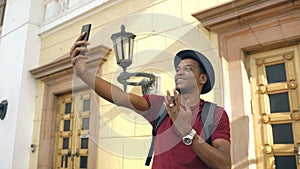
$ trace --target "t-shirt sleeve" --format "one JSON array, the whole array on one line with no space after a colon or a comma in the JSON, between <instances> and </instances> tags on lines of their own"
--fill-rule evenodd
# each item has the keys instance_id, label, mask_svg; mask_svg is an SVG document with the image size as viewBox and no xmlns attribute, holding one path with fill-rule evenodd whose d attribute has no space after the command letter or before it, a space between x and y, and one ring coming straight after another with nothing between
<instances>
[{"instance_id":1,"label":"t-shirt sleeve","mask_svg":"<svg viewBox=\"0 0 300 169\"><path fill-rule=\"evenodd\" d=\"M145 113L144 118L151 123L152 122L156 119L160 108L163 102L164 96L152 95L147 95L143 96L147 101L149 108L149 110Z\"/></svg>"},{"instance_id":2,"label":"t-shirt sleeve","mask_svg":"<svg viewBox=\"0 0 300 169\"><path fill-rule=\"evenodd\" d=\"M230 128L229 119L227 114L225 110L221 107L217 106L216 109L214 117L214 125L215 127L212 136L212 140L219 139L221 138L226 140L230 141Z\"/></svg>"}]
</instances>

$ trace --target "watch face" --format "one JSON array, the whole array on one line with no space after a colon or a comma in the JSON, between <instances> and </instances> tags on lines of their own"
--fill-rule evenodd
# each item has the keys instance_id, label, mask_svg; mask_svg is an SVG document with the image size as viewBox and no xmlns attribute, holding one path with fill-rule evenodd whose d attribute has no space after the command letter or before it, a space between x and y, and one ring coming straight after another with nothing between
<instances>
[{"instance_id":1,"label":"watch face","mask_svg":"<svg viewBox=\"0 0 300 169\"><path fill-rule=\"evenodd\" d=\"M192 141L196 133L196 132L193 128L187 135L183 137L183 143L186 145L191 145L192 143Z\"/></svg>"},{"instance_id":2,"label":"watch face","mask_svg":"<svg viewBox=\"0 0 300 169\"><path fill-rule=\"evenodd\" d=\"M183 140L184 144L189 145L191 145L192 141L191 138L187 137L184 137Z\"/></svg>"}]
</instances>

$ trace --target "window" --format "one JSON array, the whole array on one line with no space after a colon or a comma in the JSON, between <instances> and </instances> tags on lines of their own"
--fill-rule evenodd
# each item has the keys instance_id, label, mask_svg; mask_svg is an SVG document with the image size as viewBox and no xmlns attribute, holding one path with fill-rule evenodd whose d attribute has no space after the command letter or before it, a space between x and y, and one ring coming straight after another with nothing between
<instances>
[{"instance_id":1,"label":"window","mask_svg":"<svg viewBox=\"0 0 300 169\"><path fill-rule=\"evenodd\" d=\"M280 63L282 64L278 64L267 66L266 67L266 72L268 83L268 84L272 83L281 82L286 82L287 80L286 76L286 72L285 63Z\"/></svg>"},{"instance_id":2,"label":"window","mask_svg":"<svg viewBox=\"0 0 300 169\"><path fill-rule=\"evenodd\" d=\"M6 3L6 0L0 0L0 28L2 26L3 22L4 15Z\"/></svg>"}]
</instances>

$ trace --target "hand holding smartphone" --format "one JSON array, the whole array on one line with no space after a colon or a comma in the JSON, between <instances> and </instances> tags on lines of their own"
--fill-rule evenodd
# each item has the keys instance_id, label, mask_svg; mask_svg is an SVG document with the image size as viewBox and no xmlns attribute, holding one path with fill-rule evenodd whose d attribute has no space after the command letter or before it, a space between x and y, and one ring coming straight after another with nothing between
<instances>
[{"instance_id":1,"label":"hand holding smartphone","mask_svg":"<svg viewBox=\"0 0 300 169\"><path fill-rule=\"evenodd\" d=\"M88 25L83 25L82 28L81 33L85 32L85 35L83 36L81 40L83 40L88 41L90 32L91 30L91 24L86 24ZM86 51L81 51L80 55L85 55L86 53ZM86 45L85 45L82 47L86 47Z\"/></svg>"}]
</instances>

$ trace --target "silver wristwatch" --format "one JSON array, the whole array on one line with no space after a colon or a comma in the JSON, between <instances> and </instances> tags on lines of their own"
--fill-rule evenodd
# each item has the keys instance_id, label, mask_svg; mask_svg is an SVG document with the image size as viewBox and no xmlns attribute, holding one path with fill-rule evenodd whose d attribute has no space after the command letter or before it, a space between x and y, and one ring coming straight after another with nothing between
<instances>
[{"instance_id":1,"label":"silver wristwatch","mask_svg":"<svg viewBox=\"0 0 300 169\"><path fill-rule=\"evenodd\" d=\"M197 132L193 129L191 129L191 130L187 135L183 137L183 143L186 145L191 145L194 137L196 133Z\"/></svg>"}]
</instances>

